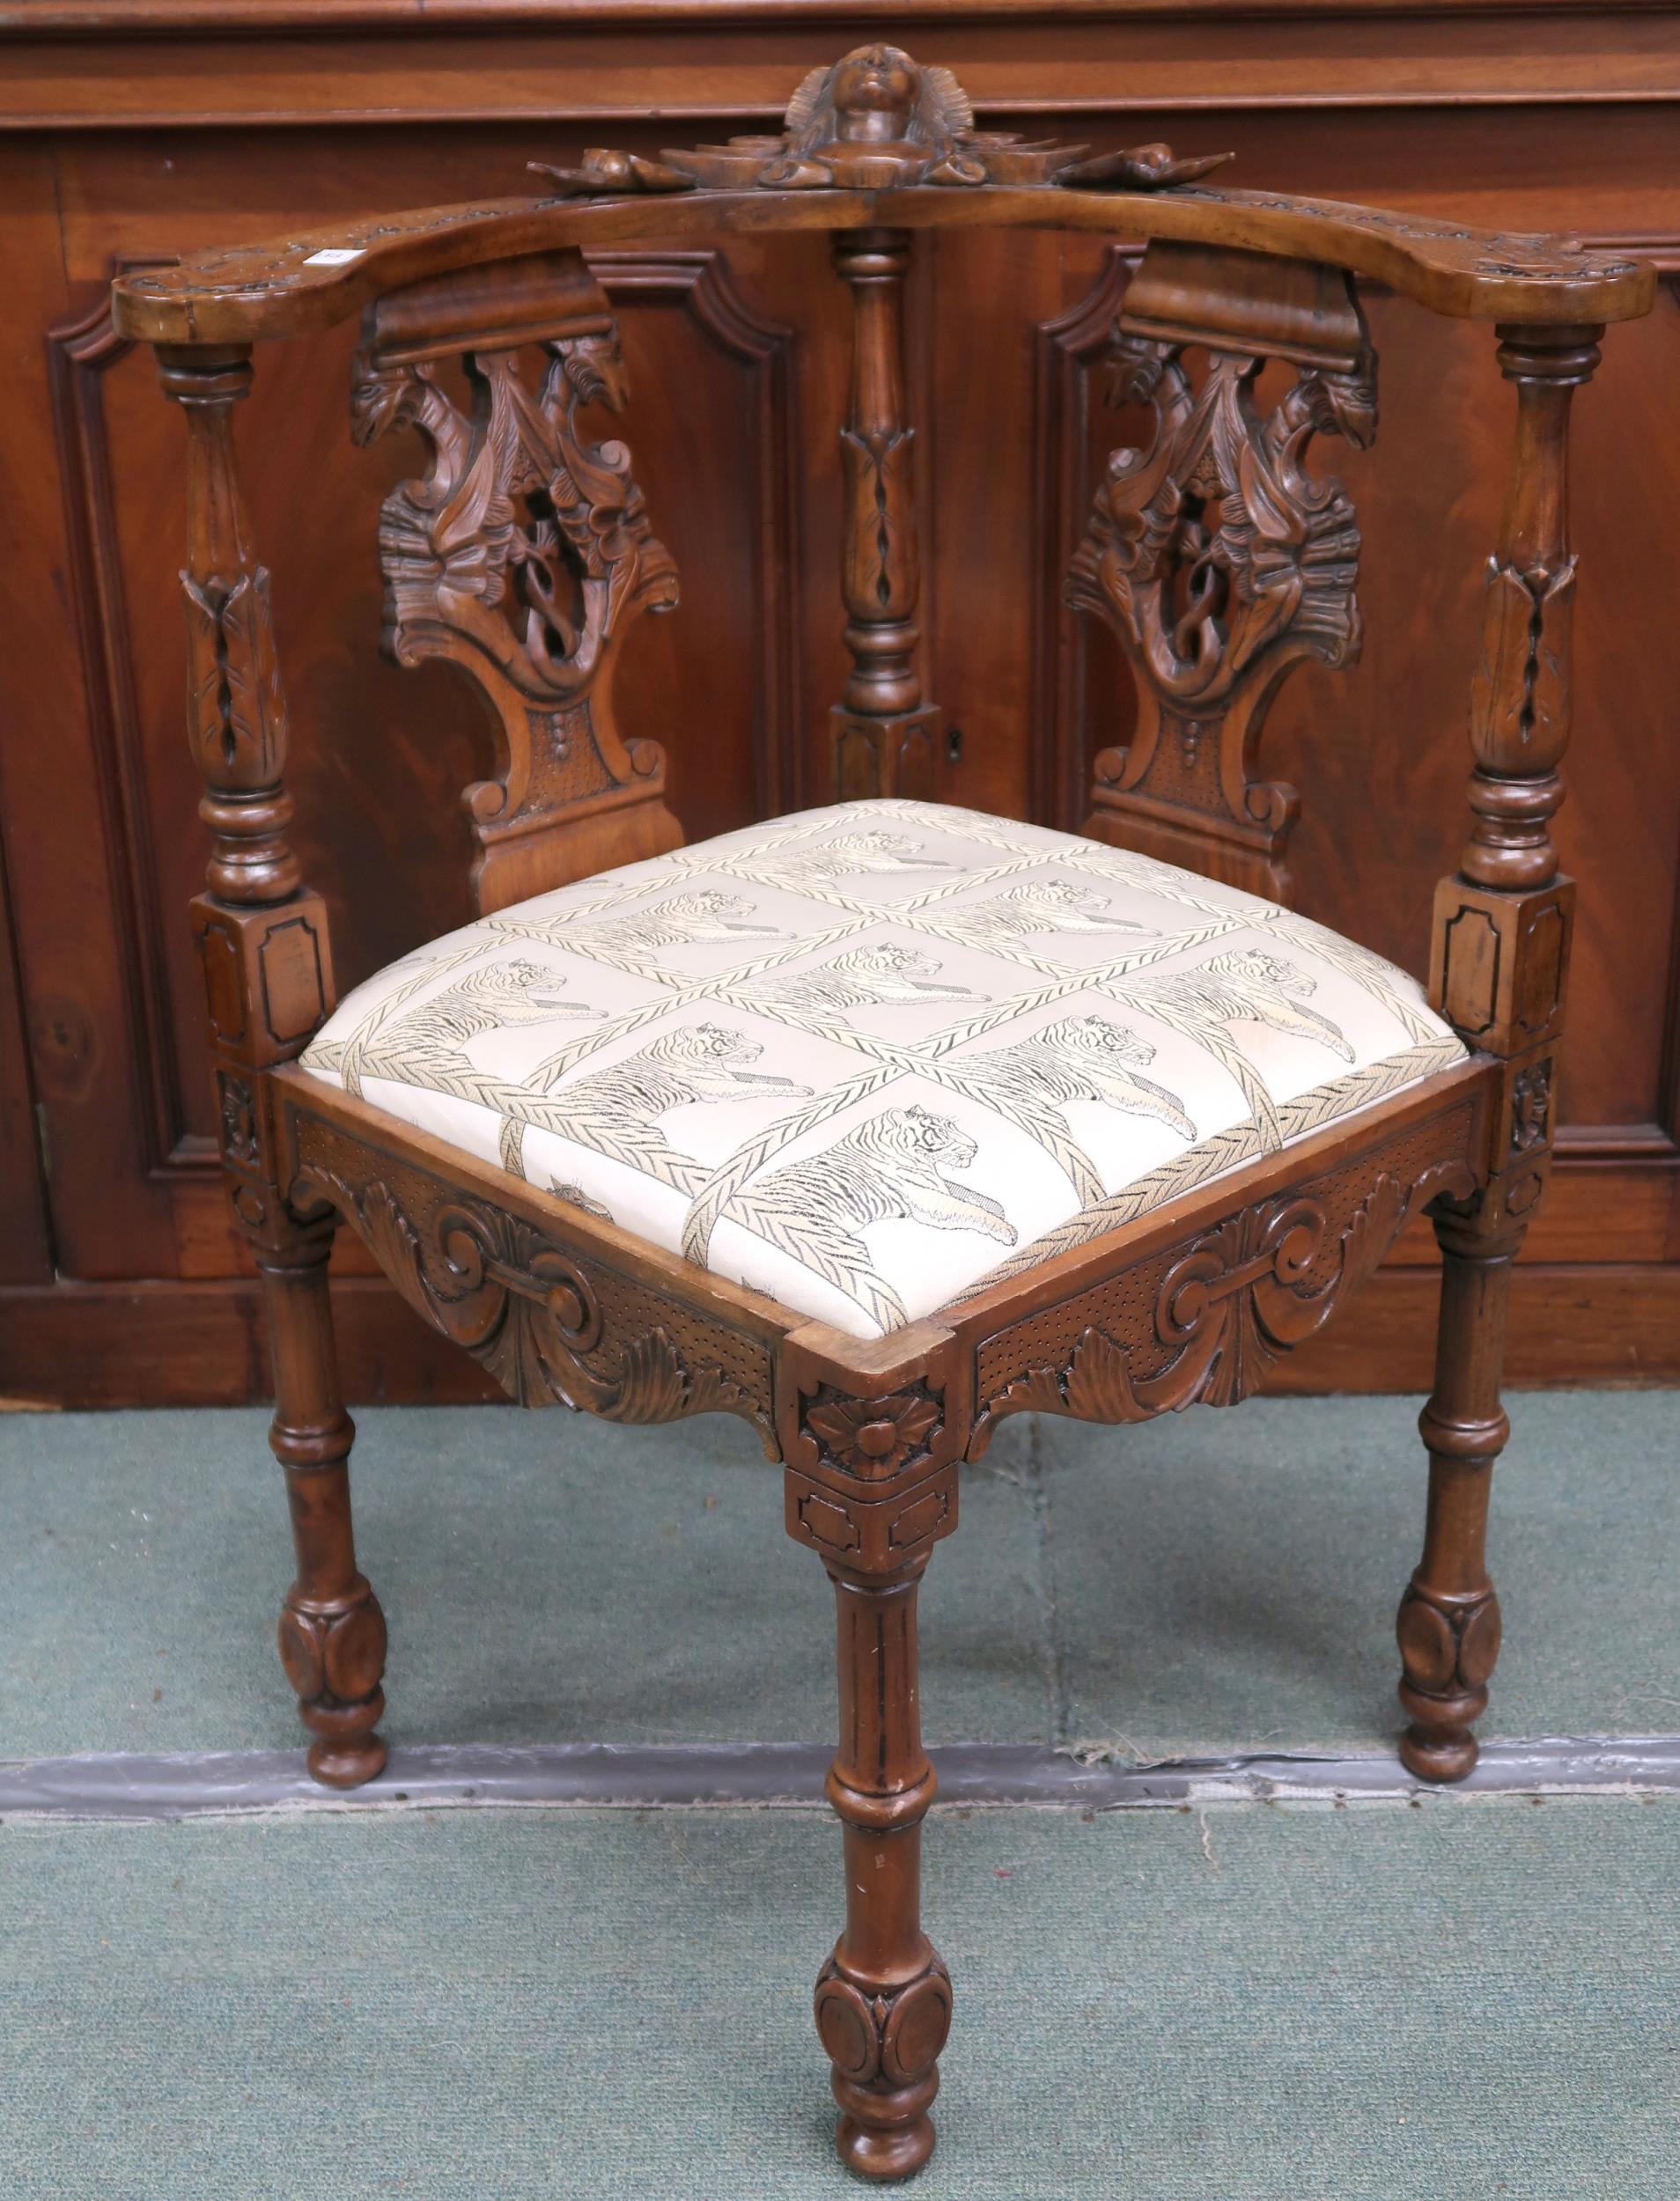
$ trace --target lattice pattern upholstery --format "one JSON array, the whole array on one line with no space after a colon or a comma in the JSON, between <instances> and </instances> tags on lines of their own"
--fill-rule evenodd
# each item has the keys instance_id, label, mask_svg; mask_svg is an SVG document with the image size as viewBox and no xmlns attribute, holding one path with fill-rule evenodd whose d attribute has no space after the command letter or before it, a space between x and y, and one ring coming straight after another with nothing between
<instances>
[{"instance_id":1,"label":"lattice pattern upholstery","mask_svg":"<svg viewBox=\"0 0 1680 2201\"><path fill-rule=\"evenodd\" d=\"M881 799L805 813L599 876L500 911L394 963L350 995L303 1057L304 1066L409 1122L710 1268L857 1336L886 1333L1453 1065L1464 1051L1409 976L1364 949L1256 897L1103 845L953 807Z\"/></svg>"}]
</instances>

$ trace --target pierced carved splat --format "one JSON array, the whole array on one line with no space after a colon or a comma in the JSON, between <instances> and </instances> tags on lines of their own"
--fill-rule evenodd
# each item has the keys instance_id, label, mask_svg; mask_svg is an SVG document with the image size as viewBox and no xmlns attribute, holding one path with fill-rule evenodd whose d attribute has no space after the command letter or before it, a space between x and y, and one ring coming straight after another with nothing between
<instances>
[{"instance_id":1,"label":"pierced carved splat","mask_svg":"<svg viewBox=\"0 0 1680 2201\"><path fill-rule=\"evenodd\" d=\"M1109 402L1153 407L1157 432L1147 448L1114 451L1065 585L1068 603L1101 617L1117 632L1138 676L1138 725L1131 745L1099 755L1090 832L1178 860L1212 850L1219 874L1281 897L1284 848L1299 805L1293 788L1250 776L1264 719L1284 674L1303 659L1340 667L1356 658L1361 636L1356 592L1359 538L1352 504L1340 483L1309 472L1306 453L1315 435L1336 433L1362 449L1375 435L1374 358L1346 280L1325 269L1289 269L1257 296L1243 287L1249 254L1155 247L1131 283L1111 342ZM1296 378L1269 412L1257 401L1256 380L1271 358L1293 364ZM1187 348L1208 346L1207 367L1198 386L1184 360Z\"/></svg>"},{"instance_id":2,"label":"pierced carved splat","mask_svg":"<svg viewBox=\"0 0 1680 2201\"><path fill-rule=\"evenodd\" d=\"M442 283L382 303L357 359L352 405L353 435L363 445L399 426L416 427L431 448L427 474L398 485L383 505L379 541L387 589L385 647L402 666L436 657L461 666L486 694L501 724L499 776L468 788L465 801L483 854L475 874L481 908L490 909L616 858L596 835L585 860L568 869L553 834L634 793L656 808L622 851L642 856L677 843L681 835L660 803L664 753L653 740L620 739L609 706L612 664L627 629L643 610L669 610L678 600L675 564L652 532L624 444L589 439L578 419L586 408L621 410L628 392L615 321L578 254L563 254L521 266L508 283L458 299ZM547 828L550 845L533 863L507 847ZM443 363L458 355L467 374L468 404L457 402ZM519 345L533 344L542 364L534 389L527 386Z\"/></svg>"}]
</instances>

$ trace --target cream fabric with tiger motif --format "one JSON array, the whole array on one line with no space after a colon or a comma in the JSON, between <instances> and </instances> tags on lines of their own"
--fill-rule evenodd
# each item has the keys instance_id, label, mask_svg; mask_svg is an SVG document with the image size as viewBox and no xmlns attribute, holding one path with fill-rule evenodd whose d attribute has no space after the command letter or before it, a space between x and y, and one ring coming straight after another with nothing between
<instances>
[{"instance_id":1,"label":"cream fabric with tiger motif","mask_svg":"<svg viewBox=\"0 0 1680 2201\"><path fill-rule=\"evenodd\" d=\"M1101 844L955 808L883 799L801 813L592 879L504 910L416 951L352 991L302 1058L305 1068L403 1119L689 1260L860 1336L888 1332L1376 1102L1464 1056L1412 979L1361 947L1256 897Z\"/></svg>"}]
</instances>

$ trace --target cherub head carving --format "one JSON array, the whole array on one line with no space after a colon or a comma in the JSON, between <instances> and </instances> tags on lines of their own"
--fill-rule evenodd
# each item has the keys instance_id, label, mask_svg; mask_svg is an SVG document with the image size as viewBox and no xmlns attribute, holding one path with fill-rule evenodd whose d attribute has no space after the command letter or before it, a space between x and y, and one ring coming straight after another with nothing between
<instances>
[{"instance_id":1,"label":"cherub head carving","mask_svg":"<svg viewBox=\"0 0 1680 2201\"><path fill-rule=\"evenodd\" d=\"M785 114L784 153L763 169L761 183L788 188L880 188L925 181L980 182L985 170L965 148L974 131L970 103L948 69L921 67L900 48L880 43L854 49L830 69L811 71L795 93Z\"/></svg>"},{"instance_id":2,"label":"cherub head carving","mask_svg":"<svg viewBox=\"0 0 1680 2201\"><path fill-rule=\"evenodd\" d=\"M855 49L835 67L829 85L829 96L836 120L835 136L848 142L889 142L907 140L920 88L921 71L904 51L883 44Z\"/></svg>"}]
</instances>

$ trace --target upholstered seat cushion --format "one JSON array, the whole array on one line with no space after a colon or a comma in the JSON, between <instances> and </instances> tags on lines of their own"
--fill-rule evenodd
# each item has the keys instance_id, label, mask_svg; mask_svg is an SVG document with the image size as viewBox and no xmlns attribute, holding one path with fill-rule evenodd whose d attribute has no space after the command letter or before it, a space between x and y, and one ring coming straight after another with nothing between
<instances>
[{"instance_id":1,"label":"upholstered seat cushion","mask_svg":"<svg viewBox=\"0 0 1680 2201\"><path fill-rule=\"evenodd\" d=\"M429 944L352 991L302 1058L308 1071L658 1244L859 1336L887 1332L1386 1097L1463 1058L1463 1049L1407 975L1325 929L1246 894L1107 846L953 807L881 799L801 813L598 876L519 904Z\"/></svg>"}]
</instances>

